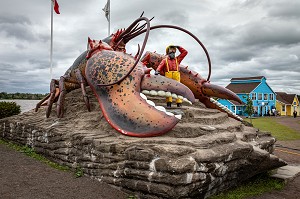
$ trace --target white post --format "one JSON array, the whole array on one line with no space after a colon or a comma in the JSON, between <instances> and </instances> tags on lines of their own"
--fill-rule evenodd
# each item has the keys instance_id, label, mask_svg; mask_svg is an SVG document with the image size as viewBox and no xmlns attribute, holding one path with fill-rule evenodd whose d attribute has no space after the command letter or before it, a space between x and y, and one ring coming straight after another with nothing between
<instances>
[{"instance_id":1,"label":"white post","mask_svg":"<svg viewBox=\"0 0 300 199\"><path fill-rule=\"evenodd\" d=\"M108 17L108 36L110 36L110 17L111 19L110 12L110 0L108 2L108 8L109 12Z\"/></svg>"},{"instance_id":2,"label":"white post","mask_svg":"<svg viewBox=\"0 0 300 199\"><path fill-rule=\"evenodd\" d=\"M53 48L53 10L54 4L53 0L51 0L51 37L50 52L50 77L52 81L52 64Z\"/></svg>"}]
</instances>

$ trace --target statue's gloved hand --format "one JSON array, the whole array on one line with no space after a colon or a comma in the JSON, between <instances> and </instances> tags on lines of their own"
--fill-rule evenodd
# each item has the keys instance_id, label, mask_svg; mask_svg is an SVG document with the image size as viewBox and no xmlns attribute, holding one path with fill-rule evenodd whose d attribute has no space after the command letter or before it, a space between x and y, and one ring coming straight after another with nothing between
<instances>
[{"instance_id":1,"label":"statue's gloved hand","mask_svg":"<svg viewBox=\"0 0 300 199\"><path fill-rule=\"evenodd\" d=\"M155 75L159 75L159 72L157 71L155 71Z\"/></svg>"}]
</instances>

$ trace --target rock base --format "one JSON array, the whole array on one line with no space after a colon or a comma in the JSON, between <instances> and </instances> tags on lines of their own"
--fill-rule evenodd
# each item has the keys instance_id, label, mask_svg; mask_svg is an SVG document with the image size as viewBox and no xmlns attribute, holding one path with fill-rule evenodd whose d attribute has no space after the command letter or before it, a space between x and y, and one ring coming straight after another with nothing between
<instances>
[{"instance_id":1,"label":"rock base","mask_svg":"<svg viewBox=\"0 0 300 199\"><path fill-rule=\"evenodd\" d=\"M73 168L80 167L86 175L129 191L139 195L143 198L204 198L237 185L241 182L257 174L286 165L286 163L272 154L274 147L275 139L269 134L259 133L254 128L246 126L239 122L216 110L205 108L200 102L190 107L186 106L179 110L174 109L174 111L182 111L184 116L181 122L170 132L160 137L138 138L125 136L112 129L104 118L97 102L90 90L87 91L91 101L91 112L87 111L81 96L80 89L67 94L65 105L65 118L56 118L55 105L49 118L45 118L45 109L41 108L38 112L31 111L15 116L0 120L0 137L21 144L30 146L53 161Z\"/></svg>"}]
</instances>

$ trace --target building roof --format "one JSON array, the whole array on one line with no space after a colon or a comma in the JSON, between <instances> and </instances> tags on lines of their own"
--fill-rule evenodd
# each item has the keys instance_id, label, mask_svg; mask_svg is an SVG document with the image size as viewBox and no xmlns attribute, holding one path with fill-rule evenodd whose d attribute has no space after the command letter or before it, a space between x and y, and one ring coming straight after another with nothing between
<instances>
[{"instance_id":1,"label":"building roof","mask_svg":"<svg viewBox=\"0 0 300 199\"><path fill-rule=\"evenodd\" d=\"M255 89L260 83L261 82L254 82L252 83L231 83L227 86L225 87L228 89L234 92L235 93L249 93Z\"/></svg>"},{"instance_id":2,"label":"building roof","mask_svg":"<svg viewBox=\"0 0 300 199\"><path fill-rule=\"evenodd\" d=\"M281 102L285 104L292 104L296 94L288 94L284 92L276 92L276 99Z\"/></svg>"},{"instance_id":3,"label":"building roof","mask_svg":"<svg viewBox=\"0 0 300 199\"><path fill-rule=\"evenodd\" d=\"M256 76L254 77L248 77L236 78L232 78L231 81L240 80L255 80L253 79L257 80L261 80L261 79L265 77L263 76Z\"/></svg>"}]
</instances>

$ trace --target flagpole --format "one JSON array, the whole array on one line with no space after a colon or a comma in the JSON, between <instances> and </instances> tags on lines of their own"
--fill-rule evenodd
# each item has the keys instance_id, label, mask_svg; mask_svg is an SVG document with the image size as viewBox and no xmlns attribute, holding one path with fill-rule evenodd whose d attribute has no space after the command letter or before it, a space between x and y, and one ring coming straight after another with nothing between
<instances>
[{"instance_id":1,"label":"flagpole","mask_svg":"<svg viewBox=\"0 0 300 199\"><path fill-rule=\"evenodd\" d=\"M109 0L108 11L109 9L108 20L109 18L108 23L108 36L110 36L110 17L111 19L110 12L110 0Z\"/></svg>"},{"instance_id":2,"label":"flagpole","mask_svg":"<svg viewBox=\"0 0 300 199\"><path fill-rule=\"evenodd\" d=\"M54 4L53 0L51 0L51 37L50 52L50 77L52 81L52 65L53 49L53 10Z\"/></svg>"}]
</instances>

